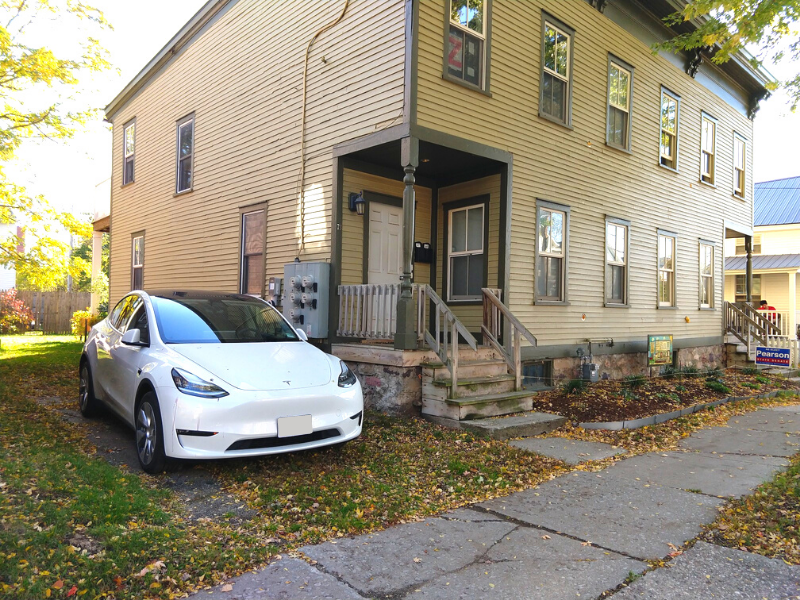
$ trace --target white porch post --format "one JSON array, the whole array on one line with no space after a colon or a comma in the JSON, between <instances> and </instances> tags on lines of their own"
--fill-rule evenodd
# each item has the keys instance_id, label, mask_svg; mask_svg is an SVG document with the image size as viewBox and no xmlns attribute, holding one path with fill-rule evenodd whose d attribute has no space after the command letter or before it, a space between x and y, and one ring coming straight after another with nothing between
<instances>
[{"instance_id":1,"label":"white porch post","mask_svg":"<svg viewBox=\"0 0 800 600\"><path fill-rule=\"evenodd\" d=\"M796 272L792 272L788 274L789 278L789 286L788 303L789 307L788 314L788 325L789 325L787 333L790 339L796 339L796 333L797 321L796 317L797 313L796 290Z\"/></svg>"},{"instance_id":2,"label":"white porch post","mask_svg":"<svg viewBox=\"0 0 800 600\"><path fill-rule=\"evenodd\" d=\"M400 296L397 303L397 310L396 331L394 341L394 349L416 349L417 345L416 320L416 307L413 301L412 274L414 239L415 199L415 172L418 165L419 147L418 139L411 137L401 139L401 162L405 172L403 200L403 272Z\"/></svg>"},{"instance_id":3,"label":"white porch post","mask_svg":"<svg viewBox=\"0 0 800 600\"><path fill-rule=\"evenodd\" d=\"M93 231L92 240L92 283L96 282L101 272L102 258L103 232L99 231ZM91 299L90 311L93 315L97 315L99 304L99 294L92 292Z\"/></svg>"}]
</instances>

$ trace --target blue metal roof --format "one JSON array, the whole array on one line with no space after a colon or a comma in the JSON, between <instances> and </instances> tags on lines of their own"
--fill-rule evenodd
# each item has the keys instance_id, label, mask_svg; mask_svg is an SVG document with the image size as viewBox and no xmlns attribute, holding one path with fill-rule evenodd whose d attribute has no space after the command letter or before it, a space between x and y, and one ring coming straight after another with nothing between
<instances>
[{"instance_id":1,"label":"blue metal roof","mask_svg":"<svg viewBox=\"0 0 800 600\"><path fill-rule=\"evenodd\" d=\"M755 184L754 226L790 224L800 223L800 176L775 180Z\"/></svg>"},{"instance_id":2,"label":"blue metal roof","mask_svg":"<svg viewBox=\"0 0 800 600\"><path fill-rule=\"evenodd\" d=\"M786 255L753 255L753 270L779 269L800 269L800 254L788 254ZM746 256L725 257L725 271L746 270Z\"/></svg>"}]
</instances>

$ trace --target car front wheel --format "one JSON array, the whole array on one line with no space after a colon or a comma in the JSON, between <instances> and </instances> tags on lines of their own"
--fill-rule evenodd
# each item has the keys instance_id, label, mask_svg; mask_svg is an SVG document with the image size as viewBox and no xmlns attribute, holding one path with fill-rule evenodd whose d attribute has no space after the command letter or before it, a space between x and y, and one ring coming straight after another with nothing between
<instances>
[{"instance_id":1,"label":"car front wheel","mask_svg":"<svg viewBox=\"0 0 800 600\"><path fill-rule=\"evenodd\" d=\"M79 392L79 408L81 413L84 417L89 418L96 416L99 411L99 403L94 394L91 372L87 361L81 365L80 371Z\"/></svg>"},{"instance_id":2,"label":"car front wheel","mask_svg":"<svg viewBox=\"0 0 800 600\"><path fill-rule=\"evenodd\" d=\"M143 396L136 409L136 442L137 454L142 470L153 475L161 472L166 468L167 460L164 449L164 441L160 410L155 392L148 392Z\"/></svg>"}]
</instances>

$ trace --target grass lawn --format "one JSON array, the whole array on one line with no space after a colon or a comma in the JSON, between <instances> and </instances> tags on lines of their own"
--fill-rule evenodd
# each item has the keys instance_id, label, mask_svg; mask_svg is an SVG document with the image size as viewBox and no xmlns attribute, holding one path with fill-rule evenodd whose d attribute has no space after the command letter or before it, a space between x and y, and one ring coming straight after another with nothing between
<instances>
[{"instance_id":1,"label":"grass lawn","mask_svg":"<svg viewBox=\"0 0 800 600\"><path fill-rule=\"evenodd\" d=\"M77 395L77 365L81 344L72 337L19 336L0 339L0 598L171 598L220 581L268 561L274 554L333 537L372 530L535 485L567 470L561 463L424 422L368 415L362 437L339 450L322 450L250 460L222 461L204 464L224 489L256 511L256 516L245 522L225 518L196 521L187 518L180 500L163 485L170 476L152 477L115 468L102 459L86 438L92 424L68 424L53 407L36 403L36 397L59 397L68 402Z\"/></svg>"}]
</instances>

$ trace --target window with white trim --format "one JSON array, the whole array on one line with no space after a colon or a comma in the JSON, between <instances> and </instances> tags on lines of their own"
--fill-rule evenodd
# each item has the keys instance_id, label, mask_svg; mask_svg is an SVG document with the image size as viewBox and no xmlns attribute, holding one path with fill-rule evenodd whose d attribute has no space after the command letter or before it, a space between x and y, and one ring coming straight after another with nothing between
<instances>
[{"instance_id":1,"label":"window with white trim","mask_svg":"<svg viewBox=\"0 0 800 600\"><path fill-rule=\"evenodd\" d=\"M658 307L675 307L675 273L676 237L671 235L659 234L658 237Z\"/></svg>"},{"instance_id":2,"label":"window with white trim","mask_svg":"<svg viewBox=\"0 0 800 600\"><path fill-rule=\"evenodd\" d=\"M734 149L733 172L733 193L738 197L744 199L746 186L746 140L737 134L734 134Z\"/></svg>"},{"instance_id":3,"label":"window with white trim","mask_svg":"<svg viewBox=\"0 0 800 600\"><path fill-rule=\"evenodd\" d=\"M132 260L131 283L131 290L141 290L143 286L144 249L144 235L139 235L132 238Z\"/></svg>"},{"instance_id":4,"label":"window with white trim","mask_svg":"<svg viewBox=\"0 0 800 600\"><path fill-rule=\"evenodd\" d=\"M485 278L484 234L484 204L454 209L448 211L448 300L479 300L482 296L481 288L483 287Z\"/></svg>"},{"instance_id":5,"label":"window with white trim","mask_svg":"<svg viewBox=\"0 0 800 600\"><path fill-rule=\"evenodd\" d=\"M628 226L616 222L606 221L606 304L627 305L627 273L628 259L627 255L628 241Z\"/></svg>"},{"instance_id":6,"label":"window with white trim","mask_svg":"<svg viewBox=\"0 0 800 600\"><path fill-rule=\"evenodd\" d=\"M701 180L706 183L714 185L715 181L715 164L716 142L716 121L707 115L703 114L701 120Z\"/></svg>"},{"instance_id":7,"label":"window with white trim","mask_svg":"<svg viewBox=\"0 0 800 600\"><path fill-rule=\"evenodd\" d=\"M612 58L609 62L607 133L607 144L626 150L630 150L630 134L631 92L633 76L632 71L624 67Z\"/></svg>"},{"instance_id":8,"label":"window with white trim","mask_svg":"<svg viewBox=\"0 0 800 600\"><path fill-rule=\"evenodd\" d=\"M563 124L569 124L570 118L570 79L572 40L572 34L565 29L545 19L544 25L542 75L541 86L540 113Z\"/></svg>"},{"instance_id":9,"label":"window with white trim","mask_svg":"<svg viewBox=\"0 0 800 600\"><path fill-rule=\"evenodd\" d=\"M700 274L700 308L712 308L714 304L714 246L701 242L699 246L700 252L699 260Z\"/></svg>"},{"instance_id":10,"label":"window with white trim","mask_svg":"<svg viewBox=\"0 0 800 600\"><path fill-rule=\"evenodd\" d=\"M265 271L265 239L266 217L265 209L249 212L242 215L242 254L241 263L242 267L240 293L260 296L264 293Z\"/></svg>"},{"instance_id":11,"label":"window with white trim","mask_svg":"<svg viewBox=\"0 0 800 600\"><path fill-rule=\"evenodd\" d=\"M450 15L446 63L448 75L483 89L485 85L486 39L487 23L486 6L489 0L450 0Z\"/></svg>"},{"instance_id":12,"label":"window with white trim","mask_svg":"<svg viewBox=\"0 0 800 600\"><path fill-rule=\"evenodd\" d=\"M135 174L135 120L124 126L123 147L123 186L134 182Z\"/></svg>"},{"instance_id":13,"label":"window with white trim","mask_svg":"<svg viewBox=\"0 0 800 600\"><path fill-rule=\"evenodd\" d=\"M176 193L180 193L190 191L193 187L193 166L194 144L194 116L190 116L179 122L177 126L177 178Z\"/></svg>"},{"instance_id":14,"label":"window with white trim","mask_svg":"<svg viewBox=\"0 0 800 600\"><path fill-rule=\"evenodd\" d=\"M564 301L564 285L566 261L566 241L567 217L566 213L546 207L539 207L538 212L538 232L537 260L535 277L536 281L536 301Z\"/></svg>"},{"instance_id":15,"label":"window with white trim","mask_svg":"<svg viewBox=\"0 0 800 600\"><path fill-rule=\"evenodd\" d=\"M678 98L669 92L662 90L661 99L661 126L660 149L660 164L671 169L678 169L678 134L679 102Z\"/></svg>"}]
</instances>

